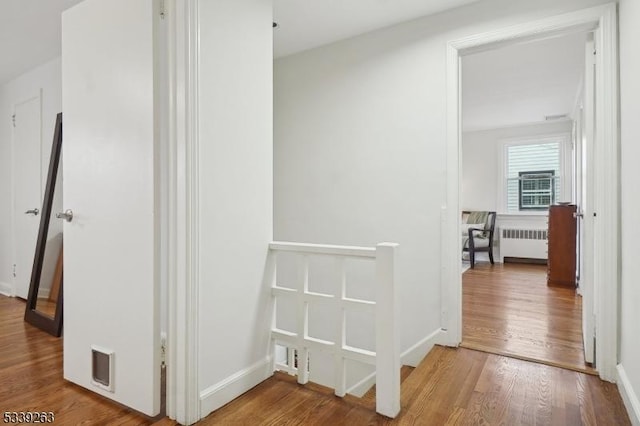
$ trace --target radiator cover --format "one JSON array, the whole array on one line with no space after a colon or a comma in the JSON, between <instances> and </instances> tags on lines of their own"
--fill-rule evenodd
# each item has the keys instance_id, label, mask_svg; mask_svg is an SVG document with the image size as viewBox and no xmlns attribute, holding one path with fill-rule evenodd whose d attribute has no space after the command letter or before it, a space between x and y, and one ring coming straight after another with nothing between
<instances>
[{"instance_id":1,"label":"radiator cover","mask_svg":"<svg viewBox=\"0 0 640 426\"><path fill-rule=\"evenodd\" d=\"M522 227L504 226L500 228L500 257L503 262L505 257L537 259L547 259L548 230L546 228L534 227Z\"/></svg>"}]
</instances>

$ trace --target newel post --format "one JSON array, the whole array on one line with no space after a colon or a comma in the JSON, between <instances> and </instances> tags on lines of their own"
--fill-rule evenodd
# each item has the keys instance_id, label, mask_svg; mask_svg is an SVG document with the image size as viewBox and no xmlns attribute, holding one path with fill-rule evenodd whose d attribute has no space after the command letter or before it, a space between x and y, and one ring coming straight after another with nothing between
<instances>
[{"instance_id":1,"label":"newel post","mask_svg":"<svg viewBox=\"0 0 640 426\"><path fill-rule=\"evenodd\" d=\"M400 347L397 320L397 307L395 263L396 251L398 244L392 243L381 243L376 246L376 412L390 418L395 418L400 410Z\"/></svg>"}]
</instances>

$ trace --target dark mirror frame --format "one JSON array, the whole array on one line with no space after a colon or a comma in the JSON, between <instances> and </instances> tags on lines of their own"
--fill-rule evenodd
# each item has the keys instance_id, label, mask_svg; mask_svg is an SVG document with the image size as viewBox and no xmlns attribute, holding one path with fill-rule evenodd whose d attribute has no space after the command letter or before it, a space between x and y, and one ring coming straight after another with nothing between
<instances>
[{"instance_id":1,"label":"dark mirror frame","mask_svg":"<svg viewBox=\"0 0 640 426\"><path fill-rule=\"evenodd\" d=\"M36 310L36 306L44 258L50 220L52 212L52 206L56 183L57 176L61 153L62 139L62 113L57 114L52 148L40 222L37 242L24 320L33 325L56 337L60 337L62 330L63 281L63 278L61 282L56 307L55 316L52 318L41 313Z\"/></svg>"}]
</instances>

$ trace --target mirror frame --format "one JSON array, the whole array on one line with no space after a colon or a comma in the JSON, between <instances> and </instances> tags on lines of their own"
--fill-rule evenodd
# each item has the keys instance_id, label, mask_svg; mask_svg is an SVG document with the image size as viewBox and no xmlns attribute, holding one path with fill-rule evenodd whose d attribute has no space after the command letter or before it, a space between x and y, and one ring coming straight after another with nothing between
<instances>
[{"instance_id":1,"label":"mirror frame","mask_svg":"<svg viewBox=\"0 0 640 426\"><path fill-rule=\"evenodd\" d=\"M25 321L56 337L60 337L62 330L63 280L62 276L56 307L55 316L52 318L41 313L36 310L37 297L39 289L49 226L52 212L52 205L61 153L62 139L62 113L57 113L54 135L43 203L35 254L27 302L24 317Z\"/></svg>"}]
</instances>

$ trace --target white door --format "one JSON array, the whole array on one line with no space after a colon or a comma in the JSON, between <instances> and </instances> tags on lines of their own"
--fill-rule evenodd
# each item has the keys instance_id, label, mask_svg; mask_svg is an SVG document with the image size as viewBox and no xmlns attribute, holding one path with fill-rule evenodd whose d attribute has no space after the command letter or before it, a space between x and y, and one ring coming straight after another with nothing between
<instances>
[{"instance_id":1,"label":"white door","mask_svg":"<svg viewBox=\"0 0 640 426\"><path fill-rule=\"evenodd\" d=\"M63 97L63 169L64 209L73 211L73 219L64 225L64 378L148 415L157 415L160 408L160 352L156 230L157 226L155 172L156 153L154 111L154 2L150 0L86 0L63 13L62 50ZM92 349L100 353L96 368L92 367Z\"/></svg>"},{"instance_id":2,"label":"white door","mask_svg":"<svg viewBox=\"0 0 640 426\"><path fill-rule=\"evenodd\" d=\"M15 295L27 299L40 220L40 211L42 207L41 190L41 99L39 95L15 105L13 119L14 124L13 135L13 212L14 224L13 228L14 254L14 283Z\"/></svg>"},{"instance_id":3,"label":"white door","mask_svg":"<svg viewBox=\"0 0 640 426\"><path fill-rule=\"evenodd\" d=\"M582 121L583 125L581 151L581 189L579 211L582 215L578 228L582 231L579 240L581 244L581 258L579 262L580 269L579 273L582 298L582 316L583 338L586 362L593 363L595 350L594 285L594 214L595 168L594 164L595 122L595 72L594 45L593 41L588 41L585 50L585 95Z\"/></svg>"}]
</instances>

